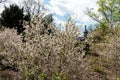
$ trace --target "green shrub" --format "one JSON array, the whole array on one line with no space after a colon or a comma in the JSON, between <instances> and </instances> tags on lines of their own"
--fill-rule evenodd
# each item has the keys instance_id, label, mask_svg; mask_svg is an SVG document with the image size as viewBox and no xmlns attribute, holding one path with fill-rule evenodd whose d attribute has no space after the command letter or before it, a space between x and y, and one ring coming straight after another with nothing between
<instances>
[{"instance_id":1,"label":"green shrub","mask_svg":"<svg viewBox=\"0 0 120 80\"><path fill-rule=\"evenodd\" d=\"M97 66L95 66L94 69L94 71L100 73L101 71L99 67Z\"/></svg>"}]
</instances>

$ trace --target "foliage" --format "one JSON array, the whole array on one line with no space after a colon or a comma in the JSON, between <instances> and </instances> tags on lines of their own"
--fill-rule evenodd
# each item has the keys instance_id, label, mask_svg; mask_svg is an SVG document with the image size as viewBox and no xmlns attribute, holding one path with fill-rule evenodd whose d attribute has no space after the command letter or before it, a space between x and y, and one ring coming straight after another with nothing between
<instances>
[{"instance_id":1,"label":"foliage","mask_svg":"<svg viewBox=\"0 0 120 80\"><path fill-rule=\"evenodd\" d=\"M109 33L114 33L115 31L114 32L113 28L117 22L120 22L120 14L119 16L120 10L120 0L98 0L97 3L99 7L98 6L98 10L97 13L93 12L93 9L88 9L87 11L87 15L91 17L93 19L101 25L99 25L103 31L102 33L106 32L105 33L107 32L105 31L109 31Z\"/></svg>"},{"instance_id":2,"label":"foliage","mask_svg":"<svg viewBox=\"0 0 120 80\"><path fill-rule=\"evenodd\" d=\"M94 68L95 72L96 72L100 73L101 71L98 66L95 66Z\"/></svg>"},{"instance_id":3,"label":"foliage","mask_svg":"<svg viewBox=\"0 0 120 80\"><path fill-rule=\"evenodd\" d=\"M72 66L74 64L76 64L77 67L77 62L72 62L75 60L79 62L79 56L77 54L78 49L83 47L79 45L80 46L74 47L77 42L76 38L79 34L79 32L76 26L72 23L71 22L67 23L67 29L64 31L60 31L56 29L54 29L54 35L51 35L47 34L47 30L44 35L43 33L41 36L41 28L45 26L41 25L42 21L43 20L39 21L40 22L35 25L33 25L32 29L28 27L29 28L25 30L26 36L25 34L25 38L26 42L24 46L26 47L26 49L24 53L28 54L31 61L29 61L29 65L31 65L33 71L37 71L41 70L42 69L45 74L50 75L49 77L46 77L51 79L52 75L54 75L55 72L60 72L58 73L66 74L68 73L66 69L72 68L74 68L69 66ZM53 25L49 25L48 27L54 28ZM39 69L35 68L39 66L40 67ZM24 69L24 66L22 66L23 68ZM24 71L26 71L25 70L21 70ZM36 73L38 72L34 72ZM74 57L76 58L73 58ZM62 73L63 72L65 73Z\"/></svg>"},{"instance_id":4,"label":"foliage","mask_svg":"<svg viewBox=\"0 0 120 80\"><path fill-rule=\"evenodd\" d=\"M17 62L16 61L18 60L18 56L20 52L20 50L21 46L20 48L22 41L21 40L21 36L15 36L17 35L15 30L11 29L12 30L6 29L5 31L1 31L0 34L0 57L1 57L0 61L1 67L0 65L1 69L4 69L8 67L12 69L16 70L16 66L17 68L16 64Z\"/></svg>"},{"instance_id":5,"label":"foliage","mask_svg":"<svg viewBox=\"0 0 120 80\"><path fill-rule=\"evenodd\" d=\"M74 71L80 71L79 67L80 65L80 59L82 58L80 54L82 52L78 52L85 46L83 44L78 42L76 38L77 37L79 36L79 30L74 23L71 22L73 21L68 21L66 27L66 29L62 31L60 31L52 25L50 24L49 23L48 28L52 28L53 31L54 29L54 35L49 35L47 31L46 30L45 34L41 34L43 27L44 29L44 23L43 25L42 20L40 16L39 21L40 22L36 21L36 24L32 24L32 28L28 27L27 22L24 23L24 27L26 28L24 38L26 42L22 42L22 36L16 34L15 30L12 30L6 29L2 31L1 32L0 40L2 41L0 45L1 47L0 52L1 56L3 56L6 58L2 58L1 61L2 65L5 66L10 66L10 70L16 70L23 74L25 77L25 79L38 80L47 80L51 79L55 80L59 78L60 80L73 79L73 73L74 73L78 75L81 75ZM5 69L0 69L3 70L9 68L7 67L3 68ZM79 77L79 76L74 77L76 78ZM14 32L14 35L11 34ZM76 46L74 45L79 44ZM6 37L9 36L8 38Z\"/></svg>"},{"instance_id":6,"label":"foliage","mask_svg":"<svg viewBox=\"0 0 120 80\"><path fill-rule=\"evenodd\" d=\"M82 53L85 46L84 42L79 41L75 38L79 36L79 30L75 24L70 20L66 23L65 30L61 31L57 29L57 28L50 24L47 26L54 30L54 35L49 35L47 31L46 30L45 34L41 34L42 29L44 26L42 22L42 18L40 16L39 23L37 19L36 20L36 24L32 24L32 25L31 29L26 21L24 24L25 29L26 28L24 37L25 37L26 42L22 42L22 37L21 35L17 35L17 31L13 29L5 29L1 31L0 32L0 68L1 68L0 72L0 76L4 79L8 79L8 78L12 80L17 78L12 78L16 76L18 76L23 77L19 80L27 79L26 80L76 80L82 79L80 80L93 80L102 79L100 80L118 78L120 73L119 70L120 62L119 64L120 57L119 59L120 53L119 55L120 49L119 50L120 44L119 46L120 41L119 36L120 30L119 26L116 26L116 35L112 35L107 39L106 39L104 43L99 42L93 43L92 41L93 37L90 37L90 32L88 35L87 39L91 39L87 42L90 44L90 52L88 52L88 54L91 52L98 54L100 56L89 55L85 55L87 56L83 58ZM5 78L3 77L6 76Z\"/></svg>"},{"instance_id":7,"label":"foliage","mask_svg":"<svg viewBox=\"0 0 120 80\"><path fill-rule=\"evenodd\" d=\"M43 26L45 27L45 31L47 28L48 30L48 33L49 35L53 33L52 29L49 29L48 28L49 25L53 24L53 19L52 14L48 14L50 15L46 15L42 20ZM43 29L43 31L44 31L44 30Z\"/></svg>"},{"instance_id":8,"label":"foliage","mask_svg":"<svg viewBox=\"0 0 120 80\"><path fill-rule=\"evenodd\" d=\"M87 15L93 19L97 22L98 22L98 26L97 27L94 31L94 38L96 41L101 41L102 39L102 41L106 39L107 38L109 37L107 36L114 35L115 31L114 29L115 25L120 21L119 9L120 11L120 0L99 0L97 1L98 7L98 8L97 12L92 11L95 9L91 8L93 9L88 9L87 11ZM96 32L98 33L95 34L95 32Z\"/></svg>"},{"instance_id":9,"label":"foliage","mask_svg":"<svg viewBox=\"0 0 120 80\"><path fill-rule=\"evenodd\" d=\"M119 24L115 24L114 31L115 31L114 35L108 34L110 35L105 35L109 33L109 25L105 22L104 21L105 26L99 25L101 26L97 28L91 32L89 32L87 38L83 41L78 41L77 38L80 34L80 32L78 28L72 20L70 19L66 22L65 29L61 31L56 27L52 24L53 19L51 15L44 16L43 14L40 14L35 17L34 18L34 22L28 23L30 22L23 22L23 27L27 29L24 30L24 35L17 35L17 31L15 29L11 29L5 28L2 30L0 30L0 77L7 80L7 79L14 80L14 79L19 80L72 80L102 80L119 78L120 70L119 72L120 66L120 53L120 44L119 46L120 40L120 29ZM85 50L86 50L88 54L94 54L92 55L87 55L83 56ZM103 34L103 31L107 31L105 32ZM20 77L18 78L13 78L15 77ZM23 36L24 38L24 43L23 40ZM101 39L101 41L98 40Z\"/></svg>"},{"instance_id":10,"label":"foliage","mask_svg":"<svg viewBox=\"0 0 120 80\"><path fill-rule=\"evenodd\" d=\"M23 26L23 20L29 20L27 18L29 17L26 17L23 13L23 9L19 8L18 6L13 4L14 5L10 5L10 7L5 7L5 9L2 13L1 16L0 21L3 26L7 28L12 28L17 29L17 32L20 33L24 31L25 29ZM25 16L25 17L24 18L24 16Z\"/></svg>"},{"instance_id":11,"label":"foliage","mask_svg":"<svg viewBox=\"0 0 120 80\"><path fill-rule=\"evenodd\" d=\"M64 76L59 73L55 73L53 76L52 80L67 80L66 77L67 76Z\"/></svg>"}]
</instances>

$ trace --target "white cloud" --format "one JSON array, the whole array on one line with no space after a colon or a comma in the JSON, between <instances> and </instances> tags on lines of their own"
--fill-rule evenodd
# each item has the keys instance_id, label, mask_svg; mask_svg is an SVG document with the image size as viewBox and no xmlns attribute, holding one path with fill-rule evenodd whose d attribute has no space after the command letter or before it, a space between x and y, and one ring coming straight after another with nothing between
<instances>
[{"instance_id":1,"label":"white cloud","mask_svg":"<svg viewBox=\"0 0 120 80\"><path fill-rule=\"evenodd\" d=\"M79 21L83 23L92 23L92 22L95 22L86 15L85 12L87 8L94 8L97 9L97 5L96 5L96 2L97 0L49 0L49 4L45 4L45 5L50 11L49 13L54 13L61 16L65 16L66 14L72 14L73 17ZM7 0L8 1L8 3L15 3L19 5L22 5L22 2L23 0ZM60 21L57 17L55 17L55 20L57 20L58 22L62 22L63 25L63 21ZM2 6L0 5L0 13L3 10L3 5ZM44 2L45 3L45 1L48 1L48 0L42 0L42 2ZM64 17L63 17L64 18Z\"/></svg>"},{"instance_id":2,"label":"white cloud","mask_svg":"<svg viewBox=\"0 0 120 80\"><path fill-rule=\"evenodd\" d=\"M63 16L70 11L68 9L65 5L65 4L62 3L61 0L50 0L50 5L47 6L52 13L55 13L61 16Z\"/></svg>"},{"instance_id":3,"label":"white cloud","mask_svg":"<svg viewBox=\"0 0 120 80\"><path fill-rule=\"evenodd\" d=\"M97 9L96 1L98 0L91 0L93 1L89 0L50 0L50 4L49 8L53 10L51 11L61 16L63 16L68 13L72 13L75 17L76 15L75 20L77 17L77 21L78 20L81 22L86 23L90 23L94 21L88 17L85 13L85 12L87 9L88 8L93 8Z\"/></svg>"}]
</instances>

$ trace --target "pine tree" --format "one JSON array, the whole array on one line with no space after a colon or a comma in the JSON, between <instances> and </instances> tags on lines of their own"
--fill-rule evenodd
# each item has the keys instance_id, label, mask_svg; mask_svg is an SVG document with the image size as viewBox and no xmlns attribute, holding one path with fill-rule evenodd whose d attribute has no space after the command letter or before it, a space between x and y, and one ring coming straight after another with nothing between
<instances>
[{"instance_id":1,"label":"pine tree","mask_svg":"<svg viewBox=\"0 0 120 80\"><path fill-rule=\"evenodd\" d=\"M6 7L5 5L5 10L2 12L0 20L1 23L4 27L12 29L11 28L17 29L17 31L19 34L23 32L25 29L23 26L23 20L28 20L25 18L29 18L27 17L23 14L23 8L18 8L20 7L14 4L12 5L9 6L11 7Z\"/></svg>"}]
</instances>

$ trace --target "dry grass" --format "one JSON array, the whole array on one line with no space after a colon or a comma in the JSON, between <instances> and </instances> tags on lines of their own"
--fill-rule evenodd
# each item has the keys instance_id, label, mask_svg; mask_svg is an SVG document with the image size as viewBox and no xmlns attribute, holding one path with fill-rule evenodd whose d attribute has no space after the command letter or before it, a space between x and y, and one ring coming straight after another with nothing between
<instances>
[{"instance_id":1,"label":"dry grass","mask_svg":"<svg viewBox=\"0 0 120 80\"><path fill-rule=\"evenodd\" d=\"M96 70L94 71L102 72L102 77L103 79L101 80L105 79L110 80L118 80L116 79L120 77L119 73L120 75L120 66L119 68L120 64L120 41L119 32L118 28L119 29L118 27L117 32L116 30L113 35L109 34L105 36L106 37L105 39L101 41L101 40L97 42L92 42L94 38L91 38L92 37L94 37L94 33L96 37L97 34L93 32L91 35L90 40L89 43L91 43L91 54L95 54L94 53L98 55L100 56L98 57L94 57L93 55L92 59L90 59L91 64L90 62L90 64L94 67L92 68Z\"/></svg>"}]
</instances>

